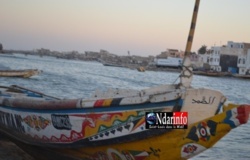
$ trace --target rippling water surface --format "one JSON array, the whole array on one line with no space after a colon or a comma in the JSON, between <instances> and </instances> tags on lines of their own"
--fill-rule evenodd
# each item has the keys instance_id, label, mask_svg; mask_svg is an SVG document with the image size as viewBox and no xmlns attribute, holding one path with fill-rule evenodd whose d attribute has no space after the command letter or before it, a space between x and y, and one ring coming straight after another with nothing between
<instances>
[{"instance_id":1,"label":"rippling water surface","mask_svg":"<svg viewBox=\"0 0 250 160\"><path fill-rule=\"evenodd\" d=\"M67 60L50 57L25 56L20 54L16 54L12 55L0 55L0 65L14 69L35 69L43 70L42 74L28 79L18 78L6 78L0 77L0 85L18 85L45 93L56 97L65 98L85 98L90 97L93 92L97 89L118 88L143 89L161 84L170 84L175 82L180 73L166 72L155 72L151 71L141 72L124 68L108 67L96 62L86 62L74 60ZM250 159L250 123L243 125L232 131L220 141L212 148L191 159L194 160L198 160L202 159L209 160L219 159L223 160L246 159ZM246 103L250 104L250 80L242 79L238 79L230 77L208 77L195 75L193 79L192 86L196 88L202 87L219 90L227 97L229 101L236 103Z\"/></svg>"}]
</instances>

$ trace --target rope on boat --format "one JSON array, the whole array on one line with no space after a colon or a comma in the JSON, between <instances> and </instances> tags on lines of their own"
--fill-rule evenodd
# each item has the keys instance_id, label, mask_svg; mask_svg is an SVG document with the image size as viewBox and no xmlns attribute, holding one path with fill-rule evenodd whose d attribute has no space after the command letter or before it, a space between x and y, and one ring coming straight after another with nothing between
<instances>
[{"instance_id":1,"label":"rope on boat","mask_svg":"<svg viewBox=\"0 0 250 160\"><path fill-rule=\"evenodd\" d=\"M60 98L55 97L48 95L45 94L40 92L29 89L16 85L11 85L10 89L20 89L32 92L40 95L55 99L60 100Z\"/></svg>"}]
</instances>

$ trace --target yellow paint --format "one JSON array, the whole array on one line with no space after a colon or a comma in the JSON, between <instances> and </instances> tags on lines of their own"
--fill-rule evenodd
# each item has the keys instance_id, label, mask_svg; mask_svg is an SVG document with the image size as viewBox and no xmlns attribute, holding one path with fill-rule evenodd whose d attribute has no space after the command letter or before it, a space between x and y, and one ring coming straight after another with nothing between
<instances>
[{"instance_id":1,"label":"yellow paint","mask_svg":"<svg viewBox=\"0 0 250 160\"><path fill-rule=\"evenodd\" d=\"M102 106L106 106L104 107L109 106L110 106L113 99L105 99Z\"/></svg>"},{"instance_id":2,"label":"yellow paint","mask_svg":"<svg viewBox=\"0 0 250 160\"><path fill-rule=\"evenodd\" d=\"M174 159L172 160L185 159L181 155L182 147L186 144L191 143L203 146L203 147L208 148L212 147L215 143L228 133L232 128L227 124L223 123L223 121L226 117L226 112L222 113L214 116L208 119L201 121L189 126L188 129L175 130L166 133L162 135L149 138L137 141L126 143L116 144L107 146L93 147L77 149L70 149L58 150L62 153L73 155L82 158L80 159L85 159L92 158L99 155L104 155L110 159L126 159L124 155L131 156L132 151L139 151L143 153L149 153L145 160L169 160ZM193 126L197 126L201 122L208 122L206 121L211 120L217 123L217 126L215 136L210 135L210 139L206 141L198 140L200 141L196 142L188 138L186 138L188 134ZM230 105L231 109L239 106L237 105ZM131 157L131 158L136 160L135 157ZM99 160L103 160L106 158L102 159ZM192 156L192 154L189 155Z\"/></svg>"},{"instance_id":3,"label":"yellow paint","mask_svg":"<svg viewBox=\"0 0 250 160\"><path fill-rule=\"evenodd\" d=\"M195 5L195 7L193 13L191 26L190 28L189 35L187 42L185 52L185 56L189 56L191 51L193 39L194 35L196 22L198 14L198 12L200 0L196 0ZM191 36L191 39L189 39L190 38ZM193 28L192 26L193 24Z\"/></svg>"},{"instance_id":4,"label":"yellow paint","mask_svg":"<svg viewBox=\"0 0 250 160\"><path fill-rule=\"evenodd\" d=\"M225 105L223 107L223 112L224 112L231 109L236 107L240 105L236 104L233 104L229 103L231 104Z\"/></svg>"}]
</instances>

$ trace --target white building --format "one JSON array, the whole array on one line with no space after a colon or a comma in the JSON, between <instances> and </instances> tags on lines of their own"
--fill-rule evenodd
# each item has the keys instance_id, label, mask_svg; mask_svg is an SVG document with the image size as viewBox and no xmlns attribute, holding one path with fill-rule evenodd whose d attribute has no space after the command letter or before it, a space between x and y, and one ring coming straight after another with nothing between
<instances>
[{"instance_id":1,"label":"white building","mask_svg":"<svg viewBox=\"0 0 250 160\"><path fill-rule=\"evenodd\" d=\"M229 40L226 46L222 46L221 49L221 54L226 55L231 55L238 56L244 52L244 48L247 47L247 43L241 43L230 41Z\"/></svg>"},{"instance_id":2,"label":"white building","mask_svg":"<svg viewBox=\"0 0 250 160\"><path fill-rule=\"evenodd\" d=\"M204 63L202 64L206 63L210 65L210 70L217 71L217 72L221 72L220 60L221 48L222 47L215 46L213 47L209 50L208 50L206 54L198 54L200 55L199 60L200 61Z\"/></svg>"},{"instance_id":3,"label":"white building","mask_svg":"<svg viewBox=\"0 0 250 160\"><path fill-rule=\"evenodd\" d=\"M250 71L250 43L240 43L229 41L227 46L235 51L237 51L238 60L237 61L237 66L239 69L239 74L245 75L246 74L250 74L249 69Z\"/></svg>"},{"instance_id":4,"label":"white building","mask_svg":"<svg viewBox=\"0 0 250 160\"><path fill-rule=\"evenodd\" d=\"M200 60L200 55L198 54L191 54L190 56L190 60L192 65L194 69L198 69L203 67L203 61Z\"/></svg>"},{"instance_id":5,"label":"white building","mask_svg":"<svg viewBox=\"0 0 250 160\"><path fill-rule=\"evenodd\" d=\"M250 74L249 70L250 72L250 49L248 49L247 52L240 55L238 57L237 67L239 68L239 74L243 75Z\"/></svg>"},{"instance_id":6,"label":"white building","mask_svg":"<svg viewBox=\"0 0 250 160\"><path fill-rule=\"evenodd\" d=\"M220 60L220 56L223 55L236 56L238 57L237 66L239 69L239 74L246 74L246 73L250 68L250 51L248 51L250 48L250 43L242 43L230 41L229 42L228 40L227 45L219 46L215 46L211 47L211 49L207 51L207 53L203 55L199 53L200 57L199 61L201 61L210 65L210 69L216 71L221 71Z\"/></svg>"},{"instance_id":7,"label":"white building","mask_svg":"<svg viewBox=\"0 0 250 160\"><path fill-rule=\"evenodd\" d=\"M228 41L227 46L229 48L242 48L243 50L244 46L244 43L235 42L231 41Z\"/></svg>"}]
</instances>

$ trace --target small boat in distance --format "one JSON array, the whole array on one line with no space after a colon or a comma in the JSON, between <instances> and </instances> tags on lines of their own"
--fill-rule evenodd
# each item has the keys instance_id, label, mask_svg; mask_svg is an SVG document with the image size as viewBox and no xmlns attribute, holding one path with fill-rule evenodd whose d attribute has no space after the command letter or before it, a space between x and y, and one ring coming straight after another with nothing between
<instances>
[{"instance_id":1,"label":"small boat in distance","mask_svg":"<svg viewBox=\"0 0 250 160\"><path fill-rule=\"evenodd\" d=\"M43 71L41 71L37 69L33 69L17 70L13 70L10 69L6 70L0 70L0 77L17 77L24 78L28 78L32 76L40 74Z\"/></svg>"},{"instance_id":2,"label":"small boat in distance","mask_svg":"<svg viewBox=\"0 0 250 160\"><path fill-rule=\"evenodd\" d=\"M140 72L145 72L145 68L141 66L136 69Z\"/></svg>"},{"instance_id":3,"label":"small boat in distance","mask_svg":"<svg viewBox=\"0 0 250 160\"><path fill-rule=\"evenodd\" d=\"M227 72L223 72L211 71L193 71L194 74L199 75L208 76L215 77L230 76L231 76L231 73Z\"/></svg>"},{"instance_id":4,"label":"small boat in distance","mask_svg":"<svg viewBox=\"0 0 250 160\"><path fill-rule=\"evenodd\" d=\"M245 79L250 79L250 75L246 75L238 74L232 74L233 77Z\"/></svg>"},{"instance_id":5,"label":"small boat in distance","mask_svg":"<svg viewBox=\"0 0 250 160\"><path fill-rule=\"evenodd\" d=\"M125 67L117 62L114 62L110 61L100 60L101 63L105 66L119 67Z\"/></svg>"},{"instance_id":6,"label":"small boat in distance","mask_svg":"<svg viewBox=\"0 0 250 160\"><path fill-rule=\"evenodd\" d=\"M116 67L123 67L123 66L119 64L111 63L105 62L107 63L101 63L105 66L109 66Z\"/></svg>"}]
</instances>

